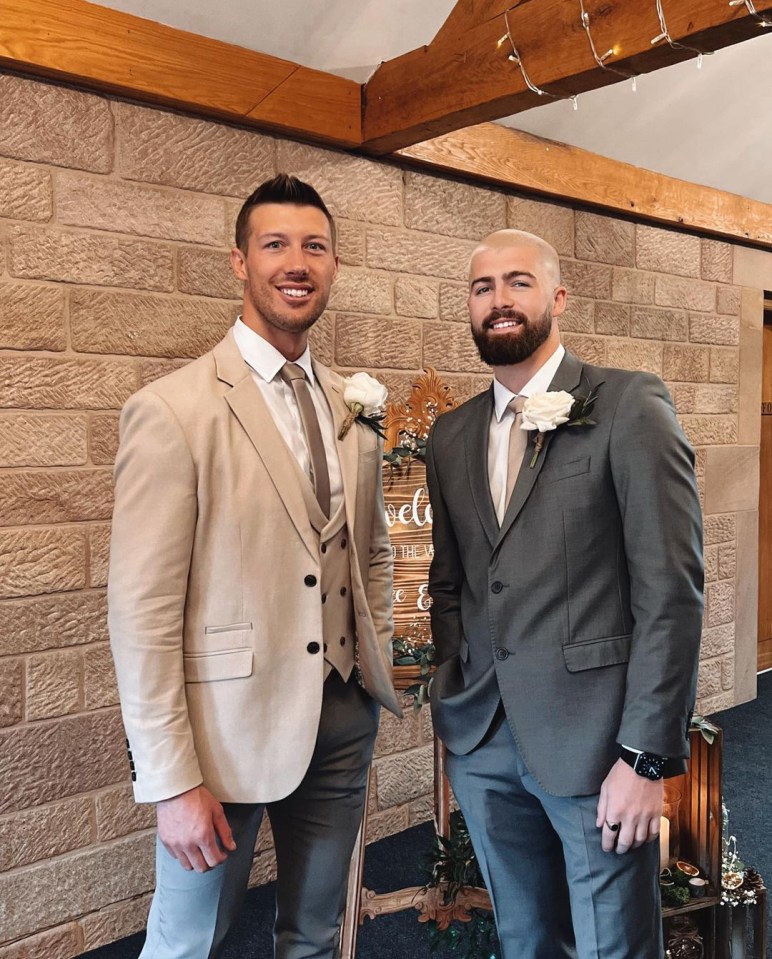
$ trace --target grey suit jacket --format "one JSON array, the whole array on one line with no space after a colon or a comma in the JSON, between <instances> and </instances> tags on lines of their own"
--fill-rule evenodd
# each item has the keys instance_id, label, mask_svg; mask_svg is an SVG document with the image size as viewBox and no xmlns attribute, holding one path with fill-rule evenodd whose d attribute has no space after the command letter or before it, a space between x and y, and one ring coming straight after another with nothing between
<instances>
[{"instance_id":1,"label":"grey suit jacket","mask_svg":"<svg viewBox=\"0 0 772 959\"><path fill-rule=\"evenodd\" d=\"M480 744L501 700L527 766L547 791L559 795L595 794L619 754L620 743L669 757L688 757L688 724L694 700L703 604L702 528L693 454L679 426L666 386L654 375L588 366L567 353L550 387L583 396L598 388L592 426L561 427L548 434L535 468L530 468L532 446L526 454L502 526L498 526L487 477L487 449L493 390L486 391L436 421L427 448L428 485L434 514L434 557L431 568L432 628L440 664L432 686L432 712L436 730L451 751L463 754Z\"/></svg>"}]
</instances>

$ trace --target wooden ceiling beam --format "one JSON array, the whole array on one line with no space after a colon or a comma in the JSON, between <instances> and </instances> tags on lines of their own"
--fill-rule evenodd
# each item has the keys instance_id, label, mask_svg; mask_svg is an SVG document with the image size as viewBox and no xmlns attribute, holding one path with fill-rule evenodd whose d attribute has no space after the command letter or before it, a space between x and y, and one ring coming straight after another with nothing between
<instances>
[{"instance_id":1,"label":"wooden ceiling beam","mask_svg":"<svg viewBox=\"0 0 772 959\"><path fill-rule=\"evenodd\" d=\"M102 91L260 127L288 135L344 147L357 147L361 141L361 86L349 80L300 66L291 62L193 34L81 0L0 0L0 66L32 75L75 83Z\"/></svg>"},{"instance_id":2,"label":"wooden ceiling beam","mask_svg":"<svg viewBox=\"0 0 772 959\"><path fill-rule=\"evenodd\" d=\"M517 65L506 58L512 51L509 42L496 46L506 31L504 14L507 10L512 35L532 83L559 97L586 92L624 79L596 64L580 20L580 0L521 0L513 6L512 0L460 0L431 44L382 64L364 87L364 151L378 156L457 129L512 115L551 100L529 90ZM661 33L655 0L584 0L596 48L601 55L612 48L616 53L607 64L634 74L645 73L696 55L688 50L674 49L664 40L653 46L651 40ZM758 35L759 24L744 4L730 7L727 0L662 0L669 34L674 40L708 52ZM756 0L757 12L772 14L772 0Z\"/></svg>"}]
</instances>

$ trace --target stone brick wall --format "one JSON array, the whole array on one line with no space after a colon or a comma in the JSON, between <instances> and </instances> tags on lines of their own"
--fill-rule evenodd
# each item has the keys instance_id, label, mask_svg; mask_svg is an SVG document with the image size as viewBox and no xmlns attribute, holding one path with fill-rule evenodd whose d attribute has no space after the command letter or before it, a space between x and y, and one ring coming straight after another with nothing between
<instances>
[{"instance_id":1,"label":"stone brick wall","mask_svg":"<svg viewBox=\"0 0 772 959\"><path fill-rule=\"evenodd\" d=\"M133 805L105 626L105 581L118 410L135 389L213 346L234 319L240 292L228 269L228 249L240 201L259 180L282 169L314 182L339 220L342 270L327 312L312 335L317 356L341 370L368 368L378 373L398 398L425 364L439 369L462 400L488 385L489 374L477 357L466 324L464 270L474 239L506 224L541 233L559 249L571 301L562 323L568 347L592 362L656 371L670 384L684 427L697 448L706 515L707 613L699 698L707 713L754 695L761 304L760 287L772 286L770 256L724 243L551 204L60 87L0 74L0 959L64 959L143 927L152 883L153 810ZM383 718L372 778L370 840L402 829L429 816L432 752L429 715L408 713L403 724ZM259 840L252 880L264 881L274 873L269 834L265 831Z\"/></svg>"}]
</instances>

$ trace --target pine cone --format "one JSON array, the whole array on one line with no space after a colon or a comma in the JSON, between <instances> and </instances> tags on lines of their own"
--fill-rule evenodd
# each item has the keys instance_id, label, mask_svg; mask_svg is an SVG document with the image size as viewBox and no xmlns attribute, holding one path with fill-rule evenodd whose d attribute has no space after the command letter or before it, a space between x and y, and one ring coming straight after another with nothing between
<instances>
[{"instance_id":1,"label":"pine cone","mask_svg":"<svg viewBox=\"0 0 772 959\"><path fill-rule=\"evenodd\" d=\"M744 874L744 884L747 889L758 892L765 888L765 884L763 879L756 869L750 867L745 869Z\"/></svg>"}]
</instances>

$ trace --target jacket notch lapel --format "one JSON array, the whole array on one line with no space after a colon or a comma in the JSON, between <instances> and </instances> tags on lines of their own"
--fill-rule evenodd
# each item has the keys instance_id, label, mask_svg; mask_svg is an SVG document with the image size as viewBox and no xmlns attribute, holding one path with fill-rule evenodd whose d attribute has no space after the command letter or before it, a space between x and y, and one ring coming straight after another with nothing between
<instances>
[{"instance_id":1,"label":"jacket notch lapel","mask_svg":"<svg viewBox=\"0 0 772 959\"><path fill-rule=\"evenodd\" d=\"M354 425L343 439L339 439L339 433L348 412L344 402L342 386L328 368L314 362L313 367L331 410L334 426L336 447L341 471L346 517L352 536L356 512L356 498L358 475L358 458L359 446L357 438L358 432Z\"/></svg>"},{"instance_id":2,"label":"jacket notch lapel","mask_svg":"<svg viewBox=\"0 0 772 959\"><path fill-rule=\"evenodd\" d=\"M498 535L498 525L495 509L491 495L488 471L488 456L489 432L493 393L491 388L482 397L465 432L465 448L467 472L473 500L482 526L491 545L495 545Z\"/></svg>"}]
</instances>

